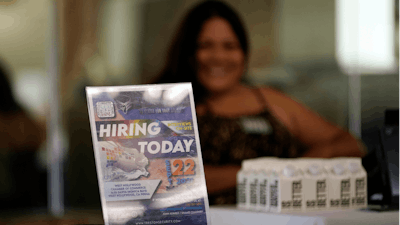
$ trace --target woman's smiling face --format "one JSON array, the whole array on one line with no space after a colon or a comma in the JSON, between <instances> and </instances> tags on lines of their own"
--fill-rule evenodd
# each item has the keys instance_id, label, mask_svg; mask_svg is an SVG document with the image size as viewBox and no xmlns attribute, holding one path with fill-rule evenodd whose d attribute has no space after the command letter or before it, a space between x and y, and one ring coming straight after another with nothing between
<instances>
[{"instance_id":1,"label":"woman's smiling face","mask_svg":"<svg viewBox=\"0 0 400 225\"><path fill-rule=\"evenodd\" d=\"M198 81L211 93L225 92L236 85L240 84L241 77L243 73L245 65L245 56L238 39L230 24L224 19L220 17L213 17L205 22L199 35L197 42L196 60L198 64L197 77Z\"/></svg>"}]
</instances>

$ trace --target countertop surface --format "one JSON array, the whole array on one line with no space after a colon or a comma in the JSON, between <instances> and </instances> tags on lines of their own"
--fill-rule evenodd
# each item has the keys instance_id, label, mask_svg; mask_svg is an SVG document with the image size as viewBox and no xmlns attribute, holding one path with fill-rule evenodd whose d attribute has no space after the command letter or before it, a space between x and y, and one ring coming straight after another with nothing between
<instances>
[{"instance_id":1,"label":"countertop surface","mask_svg":"<svg viewBox=\"0 0 400 225\"><path fill-rule=\"evenodd\" d=\"M312 225L339 224L347 224L351 225L364 224L399 224L399 211L379 211L367 209L354 209L326 211L286 213L277 213L259 212L239 210L234 206L211 206L210 211L212 224L229 224L234 225L249 224L253 225L260 224L308 224ZM13 210L0 212L0 225L7 224L87 224L104 224L104 222L101 209L80 209L76 208L70 209L66 209L63 217L55 217L49 214L46 208L39 208L41 209Z\"/></svg>"}]
</instances>

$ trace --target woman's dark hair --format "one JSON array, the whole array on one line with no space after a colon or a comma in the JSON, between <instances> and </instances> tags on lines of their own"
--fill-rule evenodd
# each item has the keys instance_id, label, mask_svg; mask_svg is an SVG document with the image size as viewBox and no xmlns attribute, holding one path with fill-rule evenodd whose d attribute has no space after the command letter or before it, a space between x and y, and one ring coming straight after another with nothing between
<instances>
[{"instance_id":1,"label":"woman's dark hair","mask_svg":"<svg viewBox=\"0 0 400 225\"><path fill-rule=\"evenodd\" d=\"M197 40L203 25L207 20L213 17L220 17L229 22L238 39L245 56L245 60L247 61L248 53L248 44L246 32L242 23L237 13L229 6L221 1L209 0L201 3L195 7L187 14L176 35L169 50L165 68L164 69L155 83L166 83L191 82L193 87L194 97L196 102L201 102L207 93L204 87L196 80L196 68L197 66L195 54L197 49Z\"/></svg>"}]
</instances>

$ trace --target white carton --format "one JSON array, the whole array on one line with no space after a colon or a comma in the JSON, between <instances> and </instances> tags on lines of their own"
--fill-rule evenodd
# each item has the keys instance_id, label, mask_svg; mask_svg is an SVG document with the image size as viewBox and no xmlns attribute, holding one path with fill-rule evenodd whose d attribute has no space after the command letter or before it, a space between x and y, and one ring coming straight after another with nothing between
<instances>
[{"instance_id":1,"label":"white carton","mask_svg":"<svg viewBox=\"0 0 400 225\"><path fill-rule=\"evenodd\" d=\"M281 206L281 190L280 185L281 187L280 179L279 175L281 162L279 160L275 160L277 161L270 162L270 168L271 168L268 181L269 181L268 187L269 189L269 211L272 212L280 212L282 207Z\"/></svg>"},{"instance_id":2,"label":"white carton","mask_svg":"<svg viewBox=\"0 0 400 225\"><path fill-rule=\"evenodd\" d=\"M268 170L268 168L264 168L259 171L259 179L258 198L257 210L259 211L263 211L268 212L270 207L269 198L270 200L269 193L270 173Z\"/></svg>"},{"instance_id":3,"label":"white carton","mask_svg":"<svg viewBox=\"0 0 400 225\"><path fill-rule=\"evenodd\" d=\"M271 163L277 160L277 158L275 157L261 157L263 158L258 158L258 160L255 166L255 169L257 172L258 185L256 195L257 199L257 203L256 210L268 212L270 207L270 194L269 187L271 171Z\"/></svg>"},{"instance_id":4,"label":"white carton","mask_svg":"<svg viewBox=\"0 0 400 225\"><path fill-rule=\"evenodd\" d=\"M249 187L246 191L246 195L250 197L248 197L249 205L249 209L255 211L253 210L257 210L259 202L259 197L258 199L259 193L259 182L261 174L260 171L259 165L256 163L259 162L255 160L251 165L250 173L248 176L248 183L249 183L248 187Z\"/></svg>"},{"instance_id":5,"label":"white carton","mask_svg":"<svg viewBox=\"0 0 400 225\"><path fill-rule=\"evenodd\" d=\"M272 175L273 179L272 182L279 185L278 197L279 201L278 205L273 207L272 196L271 197L271 204L270 211L283 212L302 211L304 202L303 199L303 189L302 182L303 176L301 170L297 166L295 160L285 159L280 159L278 165L274 166L276 169L272 170L278 173ZM270 186L271 190L275 184L271 184ZM270 194L273 195L272 189Z\"/></svg>"},{"instance_id":6,"label":"white carton","mask_svg":"<svg viewBox=\"0 0 400 225\"><path fill-rule=\"evenodd\" d=\"M351 187L351 207L354 208L363 208L367 207L367 174L361 163L361 158L357 158L356 157L352 158L348 158L347 161L348 170L350 171L351 177L350 183Z\"/></svg>"},{"instance_id":7,"label":"white carton","mask_svg":"<svg viewBox=\"0 0 400 225\"><path fill-rule=\"evenodd\" d=\"M345 209L350 208L351 189L351 176L349 172L346 168L346 159L340 158L334 158L336 159L325 160L325 168L328 173L328 207L331 209Z\"/></svg>"},{"instance_id":8,"label":"white carton","mask_svg":"<svg viewBox=\"0 0 400 225\"><path fill-rule=\"evenodd\" d=\"M306 158L298 159L298 166L302 169L303 173L303 190L304 202L303 206L305 211L323 210L327 209L328 201L327 173L324 168L322 159Z\"/></svg>"},{"instance_id":9,"label":"white carton","mask_svg":"<svg viewBox=\"0 0 400 225\"><path fill-rule=\"evenodd\" d=\"M252 167L251 167L255 160L253 159L251 160L246 160L242 161L242 166L238 173L237 174L237 208L241 209L246 210L250 209L250 177L249 177L252 173Z\"/></svg>"}]
</instances>

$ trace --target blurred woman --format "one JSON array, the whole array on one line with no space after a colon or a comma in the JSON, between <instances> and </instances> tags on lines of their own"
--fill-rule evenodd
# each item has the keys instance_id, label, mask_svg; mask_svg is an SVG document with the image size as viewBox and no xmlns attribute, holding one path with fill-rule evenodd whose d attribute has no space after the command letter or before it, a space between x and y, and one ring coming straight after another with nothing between
<instances>
[{"instance_id":1,"label":"blurred woman","mask_svg":"<svg viewBox=\"0 0 400 225\"><path fill-rule=\"evenodd\" d=\"M236 200L236 174L240 168L242 160L264 156L291 157L311 157L364 156L362 144L347 132L328 122L316 114L287 96L269 87L253 87L246 85L243 81L243 75L248 65L249 51L247 36L243 25L236 12L224 3L219 1L205 1L192 9L185 18L171 47L165 68L155 83L192 82L194 94L203 159L210 204L234 204Z\"/></svg>"}]
</instances>

